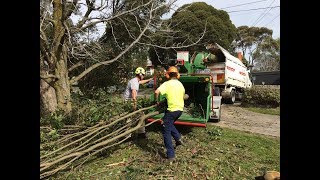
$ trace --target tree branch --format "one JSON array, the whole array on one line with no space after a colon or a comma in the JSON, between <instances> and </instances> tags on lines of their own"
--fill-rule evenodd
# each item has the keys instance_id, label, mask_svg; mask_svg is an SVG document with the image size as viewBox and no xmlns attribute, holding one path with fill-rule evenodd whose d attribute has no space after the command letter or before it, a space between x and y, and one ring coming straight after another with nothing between
<instances>
[{"instance_id":1,"label":"tree branch","mask_svg":"<svg viewBox=\"0 0 320 180\"><path fill-rule=\"evenodd\" d=\"M138 42L138 44L146 45L155 47L165 49L177 49L189 47L194 45L198 43L204 36L206 32L206 28L207 24L206 22L204 30L200 38L195 42L191 44L183 46L173 46L167 47L153 44L149 43L146 43Z\"/></svg>"},{"instance_id":2,"label":"tree branch","mask_svg":"<svg viewBox=\"0 0 320 180\"><path fill-rule=\"evenodd\" d=\"M50 50L49 46L49 42L45 33L41 28L40 31L40 49L49 64L49 67L52 68L54 64L54 61L53 63L50 53L49 55Z\"/></svg>"},{"instance_id":3,"label":"tree branch","mask_svg":"<svg viewBox=\"0 0 320 180\"><path fill-rule=\"evenodd\" d=\"M66 9L65 17L63 17L63 20L65 20L69 18L74 10L75 10L76 6L78 2L78 0L73 0L72 5L73 6L68 9ZM63 4L65 4L64 2Z\"/></svg>"},{"instance_id":4,"label":"tree branch","mask_svg":"<svg viewBox=\"0 0 320 180\"><path fill-rule=\"evenodd\" d=\"M113 19L118 18L120 16L127 14L136 10L142 7L149 5L152 1L153 0L151 0L145 4L141 5L142 6L137 6L137 7L127 11L117 14L109 18L103 19L96 21L90 23L84 26L80 27L77 26L76 30L74 31L77 32L78 32L93 26L96 24L109 21Z\"/></svg>"},{"instance_id":5,"label":"tree branch","mask_svg":"<svg viewBox=\"0 0 320 180\"><path fill-rule=\"evenodd\" d=\"M86 0L86 3L88 8L83 18L81 19L83 20L80 20L76 27L79 28L81 28L85 23L87 21L90 14L94 9L94 2L90 2L89 0Z\"/></svg>"},{"instance_id":6,"label":"tree branch","mask_svg":"<svg viewBox=\"0 0 320 180\"><path fill-rule=\"evenodd\" d=\"M83 61L79 61L79 62L71 66L68 70L69 72L78 67L83 65L85 63Z\"/></svg>"},{"instance_id":7,"label":"tree branch","mask_svg":"<svg viewBox=\"0 0 320 180\"><path fill-rule=\"evenodd\" d=\"M41 79L51 79L51 78L55 79L59 79L58 76L52 74L42 75L40 74Z\"/></svg>"},{"instance_id":8,"label":"tree branch","mask_svg":"<svg viewBox=\"0 0 320 180\"><path fill-rule=\"evenodd\" d=\"M72 84L76 82L83 77L88 73L94 69L102 65L106 65L111 63L117 60L121 57L133 47L133 45L134 45L139 42L139 41L144 34L145 32L149 27L150 21L151 23L151 18L150 18L145 27L138 37L125 49L117 56L114 58L110 60L105 61L97 63L91 66L84 71L79 75L71 80L70 79L70 84ZM152 16L150 12L150 17Z\"/></svg>"}]
</instances>

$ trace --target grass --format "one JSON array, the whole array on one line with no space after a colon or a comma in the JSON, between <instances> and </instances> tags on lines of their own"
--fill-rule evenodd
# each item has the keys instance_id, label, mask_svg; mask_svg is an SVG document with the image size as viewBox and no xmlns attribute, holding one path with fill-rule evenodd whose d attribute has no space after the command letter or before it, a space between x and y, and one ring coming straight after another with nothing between
<instances>
[{"instance_id":1,"label":"grass","mask_svg":"<svg viewBox=\"0 0 320 180\"><path fill-rule=\"evenodd\" d=\"M264 114L279 115L280 115L280 107L274 108L267 108L251 107L245 107L245 109L255 112Z\"/></svg>"},{"instance_id":2,"label":"grass","mask_svg":"<svg viewBox=\"0 0 320 180\"><path fill-rule=\"evenodd\" d=\"M148 137L147 141L134 139L120 145L112 151L104 154L84 164L79 168L61 172L48 179L133 179L253 179L257 176L261 176L265 170L273 170L280 171L280 139L272 137L233 130L226 128L222 128L209 124L206 128L177 126L183 137L186 146L179 146L176 150L176 155L177 161L172 164L166 163L162 157L165 150L159 125L155 124L146 128Z\"/></svg>"}]
</instances>

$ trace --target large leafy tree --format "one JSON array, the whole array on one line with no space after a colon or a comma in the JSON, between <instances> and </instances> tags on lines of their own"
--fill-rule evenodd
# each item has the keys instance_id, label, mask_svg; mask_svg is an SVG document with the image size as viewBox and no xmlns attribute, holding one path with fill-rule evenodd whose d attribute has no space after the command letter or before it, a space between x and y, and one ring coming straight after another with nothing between
<instances>
[{"instance_id":1,"label":"large leafy tree","mask_svg":"<svg viewBox=\"0 0 320 180\"><path fill-rule=\"evenodd\" d=\"M196 42L203 33L204 29L206 32L199 42L193 46L176 49L167 50L159 48L155 48L151 49L150 54L151 59L154 64L158 64L162 63L171 58L175 58L176 50L188 50L191 54L195 51L201 51L205 50L205 46L209 43L215 42L219 44L225 48L225 49L229 49L232 43L236 36L236 29L235 25L231 22L230 18L226 11L216 9L213 7L203 2L194 2L196 3L186 4L179 8L177 10L172 16L171 19L167 20L165 25L175 32L177 37L169 40L164 36L159 36L155 39L160 42L164 42L167 44L181 44L192 43Z\"/></svg>"},{"instance_id":2,"label":"large leafy tree","mask_svg":"<svg viewBox=\"0 0 320 180\"><path fill-rule=\"evenodd\" d=\"M253 55L259 45L266 39L271 37L272 39L272 35L273 31L272 30L265 27L253 27L243 26L239 26L237 29L237 35L233 44L234 48L238 48L242 50L244 56L248 54L249 55L247 59L250 65L254 65L254 64L255 58L254 60Z\"/></svg>"},{"instance_id":3,"label":"large leafy tree","mask_svg":"<svg viewBox=\"0 0 320 180\"><path fill-rule=\"evenodd\" d=\"M256 50L253 55L253 57L255 60L255 69L258 71L269 71L280 70L280 38L274 39L271 37L267 37L263 42L259 44Z\"/></svg>"},{"instance_id":4,"label":"large leafy tree","mask_svg":"<svg viewBox=\"0 0 320 180\"><path fill-rule=\"evenodd\" d=\"M126 68L130 68L130 64L133 64L132 59L139 57L141 52L146 52L146 46L155 46L156 42L151 40L155 31L162 27L161 15L169 10L175 1L154 0L73 0L44 0L40 2L40 91L41 109L45 112L52 112L60 109L68 113L72 108L70 92L71 85L75 84L82 80L88 75L98 70L105 71L105 74L96 74L96 76L113 76L112 72L126 73ZM106 29L102 38L97 32L98 26L105 25ZM104 69L100 67L105 66L114 66L114 68Z\"/></svg>"}]
</instances>

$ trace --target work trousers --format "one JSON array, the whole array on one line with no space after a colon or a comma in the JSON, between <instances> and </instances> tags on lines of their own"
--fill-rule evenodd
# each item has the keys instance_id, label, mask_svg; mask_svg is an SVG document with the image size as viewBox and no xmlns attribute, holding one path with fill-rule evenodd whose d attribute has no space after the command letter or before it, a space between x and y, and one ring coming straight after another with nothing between
<instances>
[{"instance_id":1,"label":"work trousers","mask_svg":"<svg viewBox=\"0 0 320 180\"><path fill-rule=\"evenodd\" d=\"M180 140L181 136L174 124L175 121L181 116L182 112L183 111L173 111L175 112L166 111L165 114L162 119L163 120L162 129L162 133L164 141L164 144L167 150L167 158L175 158L175 153L173 145L171 136L173 137L175 141L176 141Z\"/></svg>"}]
</instances>

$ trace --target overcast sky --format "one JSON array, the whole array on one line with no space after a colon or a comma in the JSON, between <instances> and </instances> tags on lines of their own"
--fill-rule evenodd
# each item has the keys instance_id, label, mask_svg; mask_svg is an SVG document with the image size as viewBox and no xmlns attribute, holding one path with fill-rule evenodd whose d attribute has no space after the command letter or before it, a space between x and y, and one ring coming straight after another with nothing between
<instances>
[{"instance_id":1,"label":"overcast sky","mask_svg":"<svg viewBox=\"0 0 320 180\"><path fill-rule=\"evenodd\" d=\"M232 22L236 27L244 25L251 26L262 27L266 27L273 30L273 38L277 38L280 37L280 0L178 0L176 3L177 6L180 7L185 4L196 2L204 2L214 7L214 8L226 11L229 15ZM168 14L163 17L171 17L173 11Z\"/></svg>"}]
</instances>

